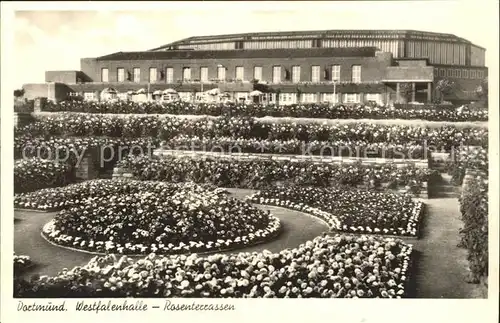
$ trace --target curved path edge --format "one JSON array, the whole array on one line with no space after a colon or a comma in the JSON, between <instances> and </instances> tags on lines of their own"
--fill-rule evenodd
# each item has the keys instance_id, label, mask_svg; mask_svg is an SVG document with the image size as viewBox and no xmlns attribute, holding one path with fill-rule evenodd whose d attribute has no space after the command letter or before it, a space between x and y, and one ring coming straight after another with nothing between
<instances>
[{"instance_id":1,"label":"curved path edge","mask_svg":"<svg viewBox=\"0 0 500 323\"><path fill-rule=\"evenodd\" d=\"M279 236L282 231L281 221L278 218L274 217L279 224L278 229L269 235L262 239L257 239L253 241L246 245L239 245L234 247L214 249L214 250L196 252L198 251L190 251L183 253L157 253L158 255L171 256L175 256L195 254L200 255L209 255L217 253L228 252L233 252L238 250L263 244L268 243ZM40 233L41 237L46 241L54 246L68 250L79 252L91 255L99 256L103 256L111 253L122 256L135 257L145 257L149 254L154 252L151 251L149 252L133 254L133 253L102 252L92 251L84 249L62 245L55 242L45 235L48 230L49 226L53 225L53 219L44 225Z\"/></svg>"}]
</instances>

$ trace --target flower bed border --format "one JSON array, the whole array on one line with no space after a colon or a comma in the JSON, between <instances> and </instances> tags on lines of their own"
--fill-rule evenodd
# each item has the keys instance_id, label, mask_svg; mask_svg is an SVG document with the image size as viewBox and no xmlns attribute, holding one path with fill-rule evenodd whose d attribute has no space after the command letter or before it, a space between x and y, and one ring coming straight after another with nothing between
<instances>
[{"instance_id":1,"label":"flower bed border","mask_svg":"<svg viewBox=\"0 0 500 323\"><path fill-rule=\"evenodd\" d=\"M398 264L401 269L400 273L400 277L405 279L400 279L400 284L403 286L398 289L403 293L392 296L388 296L387 298L394 298L398 299L405 298L412 298L413 294L409 294L414 291L411 284L413 281L413 268L414 263L413 250L413 246L414 245L402 242L401 239L387 238L382 237L381 239L385 244L391 241L398 240L403 243L401 253L402 257L400 262ZM125 255L117 255L122 257L119 261L115 261L113 264L109 264L105 266L99 266L98 269L100 273L105 275L105 278L109 278L107 276L110 270L117 269L117 263L122 262L123 257L130 257ZM94 262L94 267L97 259L93 258L89 263L82 266L84 268L88 268L91 262ZM162 258L168 257L168 255L157 255ZM330 234L331 238L335 238L336 234L331 236ZM172 256L183 256L178 254ZM139 259L134 262L140 261ZM320 298L319 296L314 298ZM73 270L75 269L71 269L70 272ZM153 296L149 296L149 298Z\"/></svg>"},{"instance_id":2,"label":"flower bed border","mask_svg":"<svg viewBox=\"0 0 500 323\"><path fill-rule=\"evenodd\" d=\"M262 197L258 198L258 193L247 196L246 200L255 204L277 206L310 214L325 222L329 227L331 231L336 231L341 233L364 234L380 235L397 238L406 237L411 237L418 238L420 233L420 225L424 211L424 203L418 201L413 211L413 214L408 223L408 226L412 226L409 230L414 230L415 234L408 234L408 231L404 230L405 234L389 234L381 233L388 229L368 228L369 229L361 228L349 228L345 225L342 226L339 220L332 214L321 210L317 208L308 206L301 203L297 203L286 200L281 200L276 198L268 199ZM262 200L269 200L263 203Z\"/></svg>"},{"instance_id":3,"label":"flower bed border","mask_svg":"<svg viewBox=\"0 0 500 323\"><path fill-rule=\"evenodd\" d=\"M152 154L159 157L166 156L189 157L197 156L201 158L206 157L220 158L237 159L263 159L295 161L309 161L319 163L348 163L348 164L361 162L363 164L375 165L384 164L395 164L397 168L412 165L418 168L429 169L429 159L401 159L379 158L349 157L329 156L307 155L280 154L264 153L243 153L233 152L229 153L206 151L173 150L158 148Z\"/></svg>"},{"instance_id":4,"label":"flower bed border","mask_svg":"<svg viewBox=\"0 0 500 323\"><path fill-rule=\"evenodd\" d=\"M415 193L409 192L405 189L387 189L387 185L383 185L387 183L381 183L382 191L388 191L397 193L402 194L409 194L416 198L429 199L429 189L428 182L422 182L422 191ZM114 167L112 177L114 179L123 180L127 179L128 180L138 180L128 168ZM363 184L358 186L352 186L358 188L366 188Z\"/></svg>"},{"instance_id":5,"label":"flower bed border","mask_svg":"<svg viewBox=\"0 0 500 323\"><path fill-rule=\"evenodd\" d=\"M464 218L464 214L466 214L463 209L465 205L463 201L465 195L470 185L479 185L476 183L488 183L489 177L487 173L483 170L470 168L466 168L465 173L460 190L459 196L461 220L464 225L468 225L467 224ZM465 234L461 229L459 233L460 237L460 241L459 245L465 249L467 253L467 258L468 276L466 280L467 282L475 284L486 290L486 295L489 287L488 282L489 272L487 272L485 276L483 272L480 277L477 272L472 270L472 262L469 258L471 254L471 250L470 245L463 245L463 240ZM489 197L487 193L487 199L486 203L489 204ZM480 229L476 228L476 233ZM488 269L486 266L486 272Z\"/></svg>"},{"instance_id":6,"label":"flower bed border","mask_svg":"<svg viewBox=\"0 0 500 323\"><path fill-rule=\"evenodd\" d=\"M487 128L488 126L488 120L478 121L452 121L444 120L440 121L414 118L409 119L393 118L381 118L377 119L363 118L349 118L335 119L315 117L298 117L284 116L280 117L268 116L253 117L252 118L266 122L280 122L291 120L306 123L316 123L333 122L338 123L369 122L379 124L400 124L402 125L418 123L426 123L429 127L436 128L451 124L455 124L460 127L465 127L469 126ZM224 117L224 115L194 114L179 114L157 113L95 113L71 111L37 111L30 114L36 119L56 115L66 115L70 114L81 115L100 115L115 116L125 118L132 116L140 116L173 117L191 119L196 119L207 118L214 119Z\"/></svg>"},{"instance_id":7,"label":"flower bed border","mask_svg":"<svg viewBox=\"0 0 500 323\"><path fill-rule=\"evenodd\" d=\"M51 220L42 227L41 234L42 238L51 244L65 249L96 255L105 255L111 253L115 253L128 256L145 256L153 252L162 255L178 255L195 253L200 255L220 252L224 252L257 245L268 242L277 237L281 234L283 228L279 219L273 215L269 215L270 221L269 225L264 229L260 229L253 233L249 233L243 237L251 236L258 237L257 232L268 230L270 233L264 237L247 239L248 243L238 243L226 248L221 247L210 250L200 248L199 250L192 248L187 249L183 246L176 246L169 248L172 252L167 253L159 252L160 248L156 251L150 250L151 246L147 247L146 251L139 253L119 253L116 246L112 251L108 252L93 251L91 250L76 248L74 242L72 246L67 246L59 243L49 236L50 232L54 229L54 220ZM229 240L233 242L230 238L222 242L217 241L199 242L197 244L201 243L204 246L211 242L216 246L218 243L219 245L226 244ZM98 245L106 246L106 243L102 241L97 241L93 243L95 244L102 242ZM71 241L75 238L71 237ZM167 249L166 246L162 249ZM274 223L277 226L273 226ZM71 236L63 235L69 237Z\"/></svg>"},{"instance_id":8,"label":"flower bed border","mask_svg":"<svg viewBox=\"0 0 500 323\"><path fill-rule=\"evenodd\" d=\"M45 213L50 213L59 211L59 209L52 209L42 210L34 208L33 209L27 208L18 208L14 207L14 211L17 212L28 212Z\"/></svg>"}]
</instances>

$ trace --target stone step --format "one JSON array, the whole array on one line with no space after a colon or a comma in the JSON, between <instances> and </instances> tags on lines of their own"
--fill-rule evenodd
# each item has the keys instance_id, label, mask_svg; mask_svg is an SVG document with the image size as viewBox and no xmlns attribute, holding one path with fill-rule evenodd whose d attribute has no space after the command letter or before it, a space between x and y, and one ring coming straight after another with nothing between
<instances>
[{"instance_id":1,"label":"stone step","mask_svg":"<svg viewBox=\"0 0 500 323\"><path fill-rule=\"evenodd\" d=\"M459 198L460 196L461 195L457 192L436 192L431 195L431 198Z\"/></svg>"},{"instance_id":2,"label":"stone step","mask_svg":"<svg viewBox=\"0 0 500 323\"><path fill-rule=\"evenodd\" d=\"M442 185L444 186L439 186L435 188L436 191L441 192L458 192L460 191L460 187L458 187L450 185Z\"/></svg>"}]
</instances>

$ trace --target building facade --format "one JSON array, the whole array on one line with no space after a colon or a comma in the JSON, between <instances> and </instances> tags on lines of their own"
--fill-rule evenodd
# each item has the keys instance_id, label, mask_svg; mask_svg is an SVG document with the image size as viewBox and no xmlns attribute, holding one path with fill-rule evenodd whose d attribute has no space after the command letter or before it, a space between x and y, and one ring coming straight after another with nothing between
<instances>
[{"instance_id":1,"label":"building facade","mask_svg":"<svg viewBox=\"0 0 500 323\"><path fill-rule=\"evenodd\" d=\"M264 93L262 99L266 103L276 103L283 104L327 102L334 103L357 103L373 101L383 104L402 102L430 102L436 94L435 83L442 79L449 79L457 85L450 98L469 102L476 99L475 90L487 75L487 69L484 65L485 49L453 35L413 31L374 31L322 31L261 33L198 37L192 37L146 51L136 52L120 52L96 58L82 58L80 71L47 71L45 85L26 85L25 90L28 96L39 96L46 86L48 99L62 100L71 95L79 95L88 100L98 99L100 90L111 87L121 94L142 89L149 93L170 88L177 90L183 100L196 100L197 93L217 88L226 93L235 101L246 99L251 91L258 90Z\"/></svg>"}]
</instances>

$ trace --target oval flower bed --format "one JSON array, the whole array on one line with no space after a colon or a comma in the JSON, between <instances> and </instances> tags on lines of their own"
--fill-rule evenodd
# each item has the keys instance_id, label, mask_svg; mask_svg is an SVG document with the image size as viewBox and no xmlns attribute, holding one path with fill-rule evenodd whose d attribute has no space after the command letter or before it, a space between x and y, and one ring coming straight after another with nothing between
<instances>
[{"instance_id":1,"label":"oval flower bed","mask_svg":"<svg viewBox=\"0 0 500 323\"><path fill-rule=\"evenodd\" d=\"M246 199L251 202L266 205L273 205L290 208L312 214L326 221L332 229L346 232L411 236L417 236L419 225L423 211L423 203L412 200L410 196L392 193L334 187L330 188L298 187L279 187L260 191Z\"/></svg>"},{"instance_id":2,"label":"oval flower bed","mask_svg":"<svg viewBox=\"0 0 500 323\"><path fill-rule=\"evenodd\" d=\"M193 184L175 184L156 182L98 180L91 183L76 184L57 191L46 190L43 194L34 194L24 198L27 200L31 198L43 199L44 207L51 208L64 207L53 220L44 226L42 233L46 239L58 245L100 253L109 252L126 254L208 252L235 248L266 241L279 233L280 221L267 212L256 208L249 204L226 196L218 190L213 190Z\"/></svg>"},{"instance_id":3,"label":"oval flower bed","mask_svg":"<svg viewBox=\"0 0 500 323\"><path fill-rule=\"evenodd\" d=\"M20 279L14 280L14 296L19 297L37 298L50 297L164 297L274 298L401 298L407 296L408 291L406 287L408 281L412 247L400 240L370 236L326 235L307 242L296 248L284 250L278 253L265 252L259 253L242 253L227 255L218 254L202 257L196 255L158 256L152 253L144 259L135 261L125 256L118 260L114 255L93 258L87 265L69 270L65 269L58 275L53 277L42 276L29 281Z\"/></svg>"}]
</instances>

